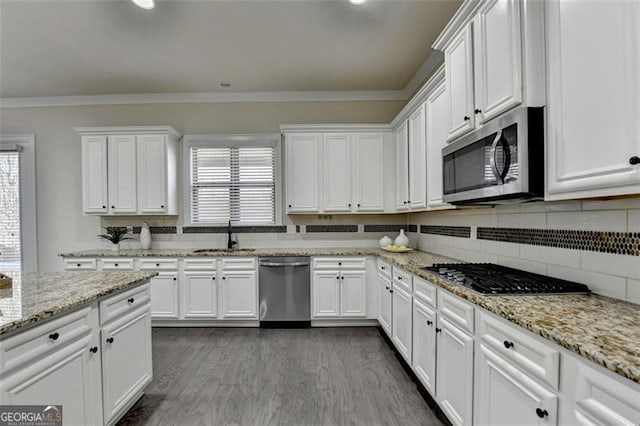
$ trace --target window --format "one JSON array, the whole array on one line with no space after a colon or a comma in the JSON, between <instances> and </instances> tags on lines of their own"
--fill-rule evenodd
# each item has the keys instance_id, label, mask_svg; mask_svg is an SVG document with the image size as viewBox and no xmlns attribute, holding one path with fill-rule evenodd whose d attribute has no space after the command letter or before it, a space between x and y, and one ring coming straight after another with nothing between
<instances>
[{"instance_id":1,"label":"window","mask_svg":"<svg viewBox=\"0 0 640 426\"><path fill-rule=\"evenodd\" d=\"M255 136L213 137L207 141L204 137L190 137L185 145L188 150L189 187L188 206L191 224L226 224L229 220L237 224L263 225L276 223L276 176L277 140L272 137ZM194 138L199 140L193 143Z\"/></svg>"}]
</instances>

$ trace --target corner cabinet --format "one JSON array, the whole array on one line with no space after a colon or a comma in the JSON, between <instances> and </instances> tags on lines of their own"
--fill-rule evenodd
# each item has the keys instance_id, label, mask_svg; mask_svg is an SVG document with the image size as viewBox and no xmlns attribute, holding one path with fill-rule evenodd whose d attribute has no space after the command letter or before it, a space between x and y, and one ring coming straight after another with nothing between
<instances>
[{"instance_id":1,"label":"corner cabinet","mask_svg":"<svg viewBox=\"0 0 640 426\"><path fill-rule=\"evenodd\" d=\"M395 189L390 188L387 177L392 177L384 158L393 158L391 128L386 125L284 125L280 127L285 136L285 160L284 171L286 183L286 210L288 214L305 213L359 213L392 211L394 206L385 204L387 194L391 195Z\"/></svg>"},{"instance_id":2,"label":"corner cabinet","mask_svg":"<svg viewBox=\"0 0 640 426\"><path fill-rule=\"evenodd\" d=\"M636 1L588 2L566 2L552 0L545 2L546 25L548 89L546 150L547 154L546 199L555 200L635 194L640 192L640 89L638 81L640 63L640 3ZM596 58L606 58L605 62Z\"/></svg>"},{"instance_id":3,"label":"corner cabinet","mask_svg":"<svg viewBox=\"0 0 640 426\"><path fill-rule=\"evenodd\" d=\"M151 127L134 127L74 128L81 135L82 159L83 213L103 215L130 215L177 214L177 145L180 135L172 128L167 126Z\"/></svg>"}]
</instances>

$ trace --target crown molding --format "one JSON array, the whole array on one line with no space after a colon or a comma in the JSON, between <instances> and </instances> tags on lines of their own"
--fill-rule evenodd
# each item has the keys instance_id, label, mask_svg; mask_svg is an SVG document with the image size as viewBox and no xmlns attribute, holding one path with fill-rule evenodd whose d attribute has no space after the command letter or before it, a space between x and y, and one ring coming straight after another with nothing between
<instances>
[{"instance_id":1,"label":"crown molding","mask_svg":"<svg viewBox=\"0 0 640 426\"><path fill-rule=\"evenodd\" d=\"M119 135L123 134L130 135L136 135L145 134L143 135L158 134L169 135L179 139L182 136L172 126L102 126L100 127L74 127L73 130L82 136L97 135Z\"/></svg>"},{"instance_id":2,"label":"crown molding","mask_svg":"<svg viewBox=\"0 0 640 426\"><path fill-rule=\"evenodd\" d=\"M281 133L316 133L321 132L325 133L332 132L390 132L392 129L390 125L386 124L281 124L280 129Z\"/></svg>"},{"instance_id":3,"label":"crown molding","mask_svg":"<svg viewBox=\"0 0 640 426\"><path fill-rule=\"evenodd\" d=\"M425 79L435 71L440 65L444 63L444 54L440 51L434 50L428 57L404 88L403 91L405 95L405 99L409 99L421 86L425 81Z\"/></svg>"},{"instance_id":4,"label":"crown molding","mask_svg":"<svg viewBox=\"0 0 640 426\"><path fill-rule=\"evenodd\" d=\"M443 51L449 41L458 31L461 27L469 22L481 4L483 0L465 0L463 4L458 9L437 38L432 45L432 48L437 51Z\"/></svg>"},{"instance_id":5,"label":"crown molding","mask_svg":"<svg viewBox=\"0 0 640 426\"><path fill-rule=\"evenodd\" d=\"M400 123L407 119L410 114L421 104L426 101L428 96L435 88L435 87L443 82L445 78L444 64L441 64L439 68L434 72L432 76L410 100L400 112L396 116L391 123L391 127L395 129Z\"/></svg>"}]
</instances>

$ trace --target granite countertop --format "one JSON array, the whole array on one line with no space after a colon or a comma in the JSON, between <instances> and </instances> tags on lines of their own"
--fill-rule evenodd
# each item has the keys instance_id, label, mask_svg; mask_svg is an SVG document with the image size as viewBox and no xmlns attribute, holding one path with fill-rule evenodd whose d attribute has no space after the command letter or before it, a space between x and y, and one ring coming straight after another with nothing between
<instances>
[{"instance_id":1,"label":"granite countertop","mask_svg":"<svg viewBox=\"0 0 640 426\"><path fill-rule=\"evenodd\" d=\"M230 252L223 250L207 253L193 253L193 249L159 250L123 250L119 253L96 250L64 254L63 257L195 257L210 256L217 257L240 256L374 256L382 258L446 290L592 361L640 384L640 305L598 295L555 295L485 296L451 283L421 268L437 263L460 262L454 259L419 251L399 254L387 252L378 248L275 248L250 251L237 250Z\"/></svg>"},{"instance_id":2,"label":"granite countertop","mask_svg":"<svg viewBox=\"0 0 640 426\"><path fill-rule=\"evenodd\" d=\"M14 331L32 326L51 317L66 313L80 307L91 303L106 296L141 284L157 274L157 272L63 272L36 274L25 274L13 273L13 289L0 290L0 338Z\"/></svg>"}]
</instances>

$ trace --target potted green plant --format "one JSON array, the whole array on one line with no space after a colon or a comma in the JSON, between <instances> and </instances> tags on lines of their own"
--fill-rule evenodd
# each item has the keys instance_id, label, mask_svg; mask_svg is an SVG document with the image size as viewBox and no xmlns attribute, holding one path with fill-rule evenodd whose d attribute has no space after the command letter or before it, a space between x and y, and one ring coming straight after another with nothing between
<instances>
[{"instance_id":1,"label":"potted green plant","mask_svg":"<svg viewBox=\"0 0 640 426\"><path fill-rule=\"evenodd\" d=\"M120 248L120 242L126 240L130 240L134 239L127 235L127 229L123 227L107 227L104 228L107 233L98 235L98 237L109 241L113 244L112 251L115 252L119 252Z\"/></svg>"}]
</instances>

